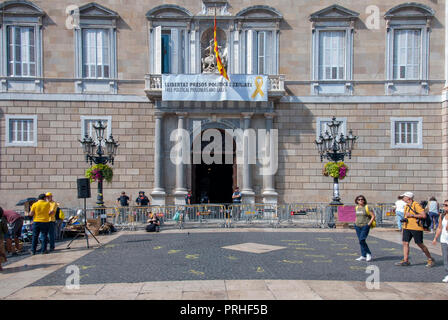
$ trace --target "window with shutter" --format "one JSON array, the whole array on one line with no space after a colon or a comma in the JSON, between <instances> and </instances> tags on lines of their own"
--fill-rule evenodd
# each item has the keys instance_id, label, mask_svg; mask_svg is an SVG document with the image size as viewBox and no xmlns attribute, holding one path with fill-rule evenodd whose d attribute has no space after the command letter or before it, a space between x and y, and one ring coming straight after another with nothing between
<instances>
[{"instance_id":1,"label":"window with shutter","mask_svg":"<svg viewBox=\"0 0 448 320\"><path fill-rule=\"evenodd\" d=\"M413 80L420 78L421 60L421 29L412 30L398 29L394 33L394 53L393 58L394 64L393 68L394 74L394 79Z\"/></svg>"},{"instance_id":2,"label":"window with shutter","mask_svg":"<svg viewBox=\"0 0 448 320\"><path fill-rule=\"evenodd\" d=\"M346 58L345 41L345 31L321 31L319 34L319 80L341 80L345 79L345 62Z\"/></svg>"},{"instance_id":3,"label":"window with shutter","mask_svg":"<svg viewBox=\"0 0 448 320\"><path fill-rule=\"evenodd\" d=\"M82 36L83 78L92 78L96 79L103 78L110 78L110 41L109 30L105 29L83 29Z\"/></svg>"},{"instance_id":4,"label":"window with shutter","mask_svg":"<svg viewBox=\"0 0 448 320\"><path fill-rule=\"evenodd\" d=\"M8 63L7 68L7 72L8 76L23 77L32 76L36 76L36 61L35 38L35 27L9 26L7 29L7 41L8 45L7 56Z\"/></svg>"}]
</instances>

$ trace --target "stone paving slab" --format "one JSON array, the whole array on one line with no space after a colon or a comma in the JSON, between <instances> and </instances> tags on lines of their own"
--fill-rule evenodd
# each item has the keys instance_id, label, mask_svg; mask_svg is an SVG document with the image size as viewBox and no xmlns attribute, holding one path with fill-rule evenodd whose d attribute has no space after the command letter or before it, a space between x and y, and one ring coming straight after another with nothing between
<instances>
[{"instance_id":1,"label":"stone paving slab","mask_svg":"<svg viewBox=\"0 0 448 320\"><path fill-rule=\"evenodd\" d=\"M188 286L193 286L195 282L191 281L183 281L183 287L166 291L162 289L166 284L159 282L150 282L135 284L111 284L107 289L105 285L81 285L79 290L74 289L69 291L61 286L26 287L7 297L8 300L22 299L61 300L91 299L96 300L153 300L329 300L415 300L448 300L448 288L447 284L425 283L398 283L392 282L382 283L379 290L368 290L363 282L325 281L305 280L293 281L293 290L290 283L286 284L281 280L242 280L243 285L236 287L225 279L217 287L225 286L225 290L217 289L215 281L201 281L202 290L190 290ZM151 287L152 291L143 291L144 287Z\"/></svg>"},{"instance_id":2,"label":"stone paving slab","mask_svg":"<svg viewBox=\"0 0 448 320\"><path fill-rule=\"evenodd\" d=\"M195 280L183 281L152 281L127 283L123 282L117 283L82 284L79 289L67 289L64 285L32 286L30 285L65 266L95 251L96 245L90 249L85 249L85 240L79 239L72 244L72 250L63 250L65 244L58 248L55 254L30 256L6 267L4 272L0 273L0 299L79 300L108 300L112 299L139 300L237 300L241 299L258 300L319 300L324 299L347 300L351 299L364 300L393 300L412 299L444 300L448 299L448 284L429 282L381 282L379 290L368 290L364 281L299 280L257 279ZM169 231L163 233L179 233L254 232L277 233L290 232L347 234L347 238L353 236L353 230L287 229L260 229L254 230L232 229L200 230L182 230L178 232ZM372 231L371 236L397 244L401 244L401 235L397 232L378 228ZM138 232L123 232L108 236L100 236L99 240L103 243L103 248L109 246L108 250L112 250L115 246L112 242L122 235L142 235ZM434 247L427 242L428 249L435 254L441 254L440 245ZM325 242L329 240L322 236L321 241ZM430 237L434 236L425 234L425 240ZM416 248L415 244L410 246Z\"/></svg>"}]
</instances>

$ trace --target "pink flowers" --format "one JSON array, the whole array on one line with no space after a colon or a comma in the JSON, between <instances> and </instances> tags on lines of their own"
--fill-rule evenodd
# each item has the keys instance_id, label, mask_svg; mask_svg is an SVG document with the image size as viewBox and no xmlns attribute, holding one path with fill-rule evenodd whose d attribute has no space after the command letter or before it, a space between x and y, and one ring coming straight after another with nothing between
<instances>
[{"instance_id":1,"label":"pink flowers","mask_svg":"<svg viewBox=\"0 0 448 320\"><path fill-rule=\"evenodd\" d=\"M345 166L341 166L339 169L339 178L342 179L346 176L346 168Z\"/></svg>"},{"instance_id":2,"label":"pink flowers","mask_svg":"<svg viewBox=\"0 0 448 320\"><path fill-rule=\"evenodd\" d=\"M103 179L102 173L101 170L95 169L92 172L94 181L102 181Z\"/></svg>"}]
</instances>

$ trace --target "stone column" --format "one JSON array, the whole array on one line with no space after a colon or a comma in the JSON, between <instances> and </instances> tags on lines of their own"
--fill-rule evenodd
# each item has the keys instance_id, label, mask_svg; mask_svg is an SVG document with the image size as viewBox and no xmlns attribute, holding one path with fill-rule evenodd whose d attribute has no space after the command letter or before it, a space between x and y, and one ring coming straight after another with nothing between
<instances>
[{"instance_id":1,"label":"stone column","mask_svg":"<svg viewBox=\"0 0 448 320\"><path fill-rule=\"evenodd\" d=\"M248 131L246 130L250 129L250 123L253 113L243 113L244 121L244 128L243 153L244 160L243 165L243 184L241 192L243 197L242 198L242 203L255 203L255 194L252 188L252 178L251 171L252 167L249 162L249 157L252 156L256 157L256 155L250 155L249 153L251 148L249 139ZM254 140L253 143L257 143Z\"/></svg>"},{"instance_id":2,"label":"stone column","mask_svg":"<svg viewBox=\"0 0 448 320\"><path fill-rule=\"evenodd\" d=\"M178 157L181 157L180 162L176 166L176 186L174 194L175 196L175 204L180 205L185 204L185 196L187 195L186 182L185 167L186 165L183 160L182 150L180 148L178 152ZM178 124L179 136L185 128L185 118L187 115L187 113L176 113L178 117ZM177 139L183 139L180 135Z\"/></svg>"},{"instance_id":3,"label":"stone column","mask_svg":"<svg viewBox=\"0 0 448 320\"><path fill-rule=\"evenodd\" d=\"M263 167L265 171L263 177L263 193L262 191L263 199L263 203L272 204L277 204L278 198L278 194L275 190L274 185L275 172L277 168L278 159L274 159L277 155L275 152L275 143L278 143L274 139L272 132L273 126L273 117L276 116L272 113L265 113L266 123L266 131L267 135L265 143L266 152L269 158L269 163ZM272 169L272 174L270 173ZM269 174L265 173L269 172Z\"/></svg>"},{"instance_id":4,"label":"stone column","mask_svg":"<svg viewBox=\"0 0 448 320\"><path fill-rule=\"evenodd\" d=\"M155 127L154 160L154 187L151 193L152 200L152 205L165 205L165 201L166 195L164 187L163 178L163 163L164 159L163 136L163 120L164 112L156 112L154 116L155 116Z\"/></svg>"}]
</instances>

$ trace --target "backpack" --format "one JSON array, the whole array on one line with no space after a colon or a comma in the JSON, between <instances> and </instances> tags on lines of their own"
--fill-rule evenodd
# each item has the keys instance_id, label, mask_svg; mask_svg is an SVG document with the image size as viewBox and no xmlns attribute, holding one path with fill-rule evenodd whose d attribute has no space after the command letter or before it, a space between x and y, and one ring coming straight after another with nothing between
<instances>
[{"instance_id":1,"label":"backpack","mask_svg":"<svg viewBox=\"0 0 448 320\"><path fill-rule=\"evenodd\" d=\"M424 229L429 230L429 229L431 225L431 218L427 212L426 214L426 218L422 219L422 218L417 219L417 223L424 228ZM412 205L408 207L410 208L410 210L417 214L417 212L416 211L412 209Z\"/></svg>"},{"instance_id":2,"label":"backpack","mask_svg":"<svg viewBox=\"0 0 448 320\"><path fill-rule=\"evenodd\" d=\"M156 225L151 223L152 224L148 224L146 227L146 231L149 232L156 232Z\"/></svg>"}]
</instances>

